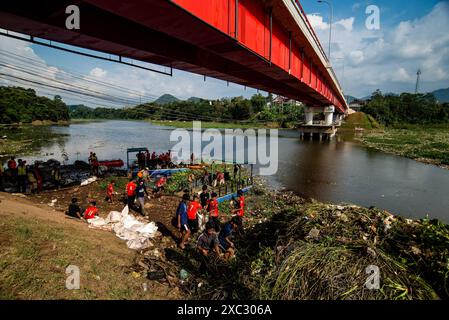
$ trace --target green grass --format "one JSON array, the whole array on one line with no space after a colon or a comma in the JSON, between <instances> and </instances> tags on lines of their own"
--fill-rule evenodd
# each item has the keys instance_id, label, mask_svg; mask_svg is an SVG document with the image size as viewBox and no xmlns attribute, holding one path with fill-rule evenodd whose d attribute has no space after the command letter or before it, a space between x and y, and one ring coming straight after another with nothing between
<instances>
[{"instance_id":1,"label":"green grass","mask_svg":"<svg viewBox=\"0 0 449 320\"><path fill-rule=\"evenodd\" d=\"M367 133L359 139L366 145L382 151L399 155L424 162L431 163L438 165L449 165L449 126L443 126L428 127L424 126L407 126L399 128L388 128L381 130L372 131Z\"/></svg>"},{"instance_id":2,"label":"green grass","mask_svg":"<svg viewBox=\"0 0 449 320\"><path fill-rule=\"evenodd\" d=\"M6 136L6 139L0 139L0 159L19 154L22 155L30 155L36 152L41 148L46 146L50 146L54 141L62 143L67 139L66 135L54 132L50 126L35 126L26 124L28 125L16 126L0 126L0 137Z\"/></svg>"},{"instance_id":3,"label":"green grass","mask_svg":"<svg viewBox=\"0 0 449 320\"><path fill-rule=\"evenodd\" d=\"M361 112L357 112L348 116L343 123L342 126L343 129L350 129L361 128L369 130L373 129L378 128L380 127L379 123L371 116Z\"/></svg>"}]
</instances>

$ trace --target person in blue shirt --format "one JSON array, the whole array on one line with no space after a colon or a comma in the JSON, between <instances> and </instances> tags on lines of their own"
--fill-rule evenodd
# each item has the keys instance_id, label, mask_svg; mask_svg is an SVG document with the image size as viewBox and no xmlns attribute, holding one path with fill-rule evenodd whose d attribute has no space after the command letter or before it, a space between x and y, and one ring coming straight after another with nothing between
<instances>
[{"instance_id":1,"label":"person in blue shirt","mask_svg":"<svg viewBox=\"0 0 449 320\"><path fill-rule=\"evenodd\" d=\"M235 246L231 239L233 238L233 234L241 225L241 218L236 216L231 219L231 222L226 223L220 232L218 236L219 244L220 248L224 251L224 258L227 262L235 253Z\"/></svg>"},{"instance_id":2,"label":"person in blue shirt","mask_svg":"<svg viewBox=\"0 0 449 320\"><path fill-rule=\"evenodd\" d=\"M190 200L189 195L190 194L184 194L182 199L178 206L176 213L177 225L179 232L180 230L179 243L179 247L180 249L184 249L186 244L189 239L190 235L190 230L188 226L188 218L187 211L188 201Z\"/></svg>"},{"instance_id":3,"label":"person in blue shirt","mask_svg":"<svg viewBox=\"0 0 449 320\"><path fill-rule=\"evenodd\" d=\"M136 188L136 195L137 201L139 205L140 212L144 217L145 215L145 210L144 206L145 202L145 195L149 198L150 198L146 188L146 186L143 180L141 179L140 179Z\"/></svg>"}]
</instances>

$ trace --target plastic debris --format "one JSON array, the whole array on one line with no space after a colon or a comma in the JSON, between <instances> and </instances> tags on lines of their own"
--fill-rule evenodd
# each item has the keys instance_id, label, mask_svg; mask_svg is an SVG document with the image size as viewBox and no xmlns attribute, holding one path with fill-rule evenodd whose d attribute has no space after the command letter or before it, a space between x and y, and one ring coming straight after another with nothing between
<instances>
[{"instance_id":1,"label":"plastic debris","mask_svg":"<svg viewBox=\"0 0 449 320\"><path fill-rule=\"evenodd\" d=\"M100 217L96 217L93 219L88 220L90 228L102 229L103 230L110 230L114 232L116 236L123 240L126 240L128 248L135 250L141 250L153 246L150 239L155 237L158 233L157 232L158 228L154 222L145 223L138 220L132 215L130 215L128 205L121 211L123 212L111 211L105 220Z\"/></svg>"},{"instance_id":2,"label":"plastic debris","mask_svg":"<svg viewBox=\"0 0 449 320\"><path fill-rule=\"evenodd\" d=\"M90 184L96 181L97 181L98 178L95 176L93 177L92 177L82 181L80 185L83 186L89 185Z\"/></svg>"},{"instance_id":3,"label":"plastic debris","mask_svg":"<svg viewBox=\"0 0 449 320\"><path fill-rule=\"evenodd\" d=\"M190 275L185 269L181 269L180 272L180 279L183 280L187 280Z\"/></svg>"}]
</instances>

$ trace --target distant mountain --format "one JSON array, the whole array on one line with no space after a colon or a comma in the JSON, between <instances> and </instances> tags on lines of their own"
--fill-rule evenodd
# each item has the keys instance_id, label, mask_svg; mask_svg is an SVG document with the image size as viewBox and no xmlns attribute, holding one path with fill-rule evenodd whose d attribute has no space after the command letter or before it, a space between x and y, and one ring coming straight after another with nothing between
<instances>
[{"instance_id":1,"label":"distant mountain","mask_svg":"<svg viewBox=\"0 0 449 320\"><path fill-rule=\"evenodd\" d=\"M193 103L199 102L203 100L204 100L204 99L197 97L190 97L190 98L186 100L189 102L195 102Z\"/></svg>"},{"instance_id":2,"label":"distant mountain","mask_svg":"<svg viewBox=\"0 0 449 320\"><path fill-rule=\"evenodd\" d=\"M345 95L345 98L348 104L352 103L354 100L358 100L359 99L355 97L350 95Z\"/></svg>"},{"instance_id":3,"label":"distant mountain","mask_svg":"<svg viewBox=\"0 0 449 320\"><path fill-rule=\"evenodd\" d=\"M449 88L445 89L442 89L436 90L430 93L434 95L437 101L441 103L445 103L449 102Z\"/></svg>"},{"instance_id":4,"label":"distant mountain","mask_svg":"<svg viewBox=\"0 0 449 320\"><path fill-rule=\"evenodd\" d=\"M69 111L71 112L76 110L74 109L81 108L90 108L82 104L79 105L68 105Z\"/></svg>"},{"instance_id":5,"label":"distant mountain","mask_svg":"<svg viewBox=\"0 0 449 320\"><path fill-rule=\"evenodd\" d=\"M165 94L161 96L156 100L153 102L160 105L168 104L174 102L179 101L181 100L172 95L168 94Z\"/></svg>"}]
</instances>

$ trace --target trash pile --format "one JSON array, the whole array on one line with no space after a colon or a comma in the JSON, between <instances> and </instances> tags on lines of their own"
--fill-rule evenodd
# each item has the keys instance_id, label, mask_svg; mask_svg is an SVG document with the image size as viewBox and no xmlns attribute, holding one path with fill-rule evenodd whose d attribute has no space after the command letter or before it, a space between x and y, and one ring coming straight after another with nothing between
<instances>
[{"instance_id":1,"label":"trash pile","mask_svg":"<svg viewBox=\"0 0 449 320\"><path fill-rule=\"evenodd\" d=\"M135 250L141 250L149 248L153 246L153 244L150 239L154 238L160 235L158 228L154 222L141 221L132 215L130 215L128 205L121 212L115 211L110 212L106 219L97 216L93 219L88 220L90 228L105 230L114 232L120 239L128 241L126 243L128 248Z\"/></svg>"},{"instance_id":2,"label":"trash pile","mask_svg":"<svg viewBox=\"0 0 449 320\"><path fill-rule=\"evenodd\" d=\"M435 220L412 220L403 218L375 208L364 208L353 205L333 205L305 200L291 193L285 192L279 193L264 193L250 198L258 207L253 216L245 221L245 231L242 237L236 241L237 259L229 265L226 280L203 288L195 297L202 299L222 299L228 297L235 299L276 299L337 300L388 300L449 299L449 226Z\"/></svg>"},{"instance_id":3,"label":"trash pile","mask_svg":"<svg viewBox=\"0 0 449 320\"><path fill-rule=\"evenodd\" d=\"M251 272L259 275L260 287L258 294L261 299L339 299L360 300L383 299L393 300L402 299L437 299L447 295L447 277L449 269L449 228L441 223L439 240L434 237L438 234L425 235L428 230L428 220L416 221L400 217L374 208L368 209L352 205L341 206L313 202L295 207L287 206L282 210L291 222L279 236L277 243L268 255L263 256L264 264L254 259ZM422 252L427 252L427 257Z\"/></svg>"}]
</instances>

